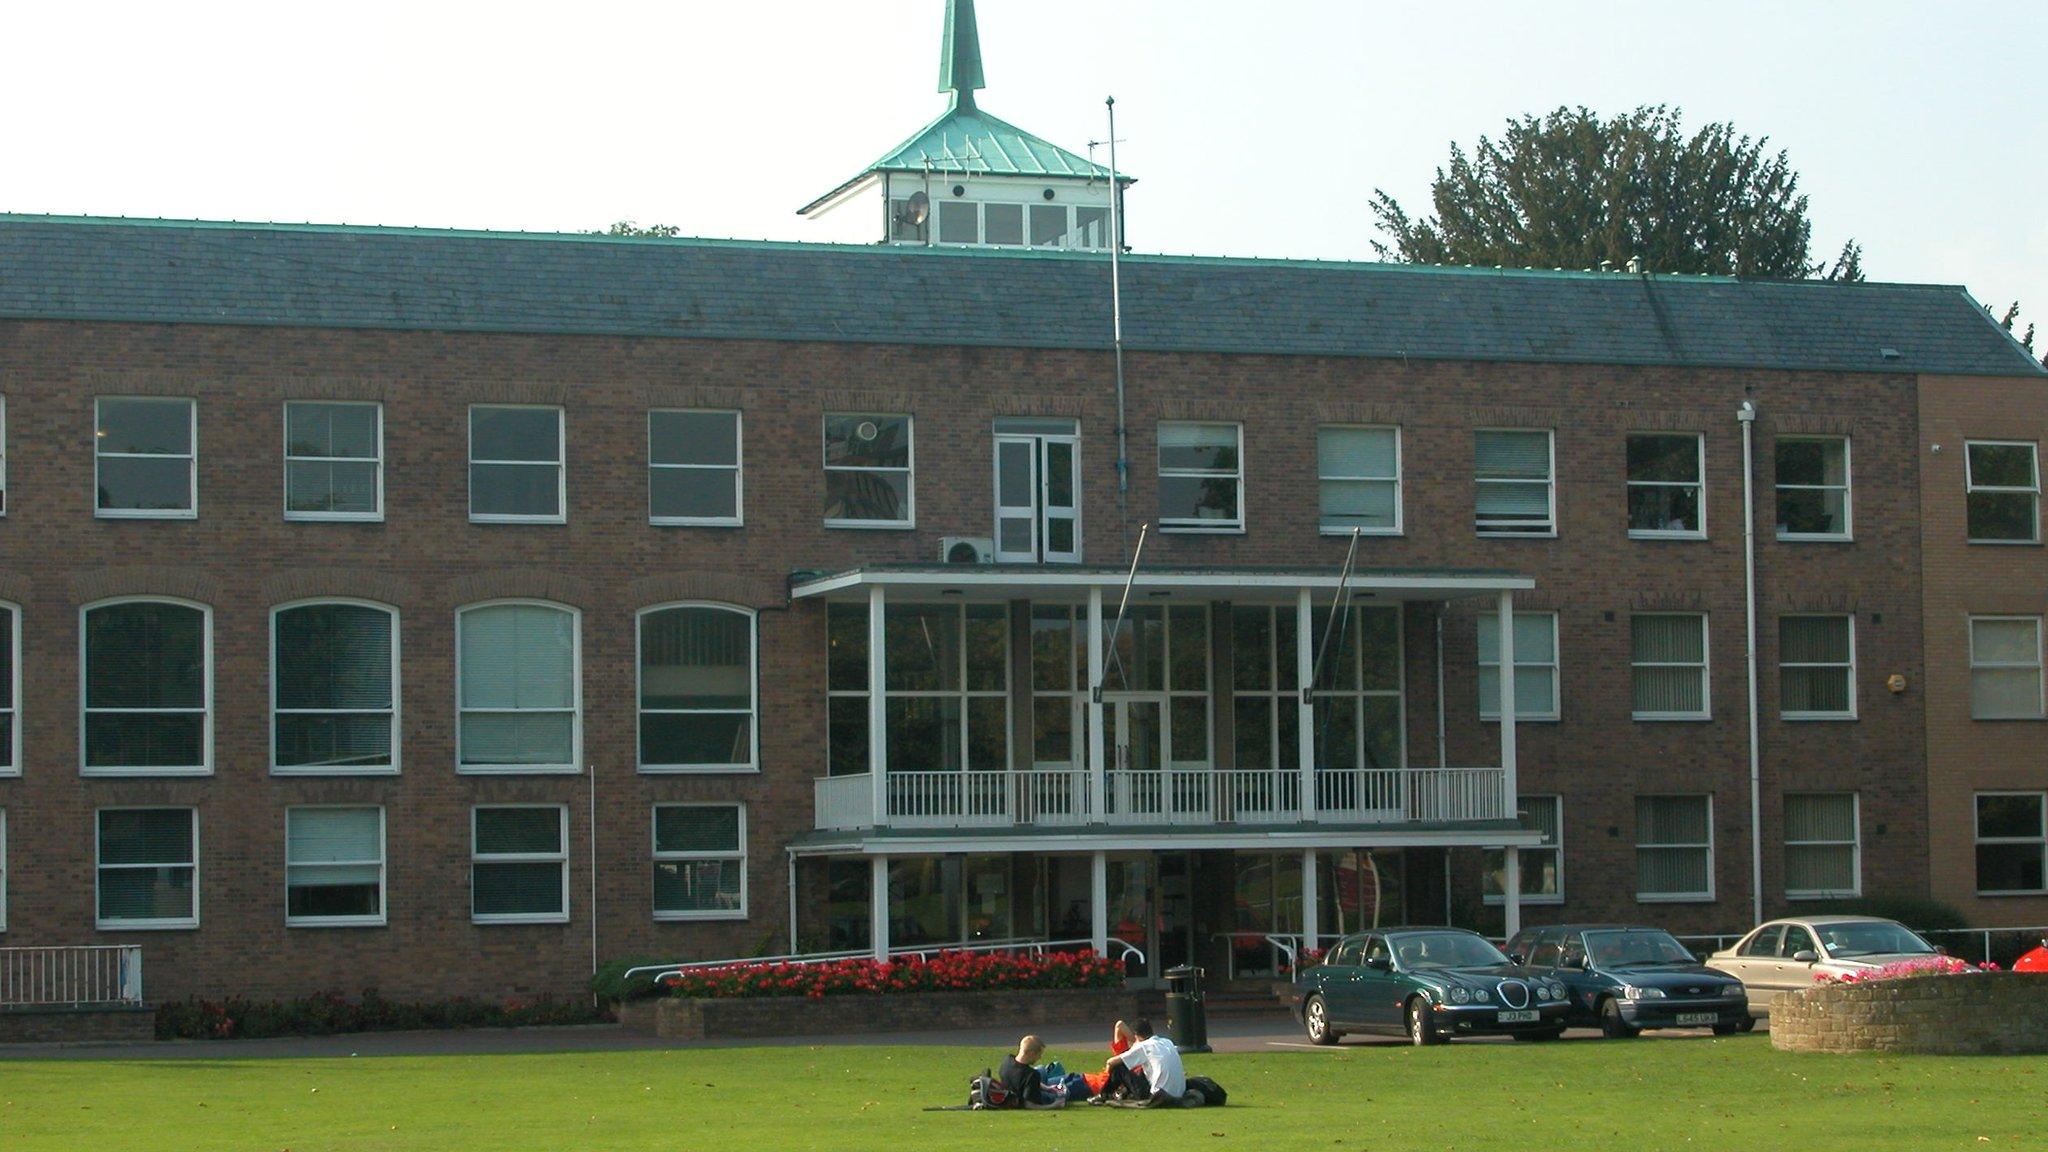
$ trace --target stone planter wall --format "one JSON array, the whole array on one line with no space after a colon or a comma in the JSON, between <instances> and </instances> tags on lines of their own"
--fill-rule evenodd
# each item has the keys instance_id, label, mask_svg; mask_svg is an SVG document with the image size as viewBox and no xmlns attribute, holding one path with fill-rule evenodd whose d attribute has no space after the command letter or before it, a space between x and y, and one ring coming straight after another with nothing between
<instances>
[{"instance_id":1,"label":"stone planter wall","mask_svg":"<svg viewBox=\"0 0 2048 1152\"><path fill-rule=\"evenodd\" d=\"M1098 1024L1106 1036L1111 1022L1139 1015L1139 994L1121 989L1053 989L826 996L821 998L693 999L665 997L620 1004L618 1017L624 1030L672 1039L725 1039L758 1037L813 1036L993 1028L1024 1032L1047 1025Z\"/></svg>"},{"instance_id":2,"label":"stone planter wall","mask_svg":"<svg viewBox=\"0 0 2048 1152\"><path fill-rule=\"evenodd\" d=\"M1768 1029L1775 1049L1802 1052L1844 1052L1867 1051L1944 1055L2048 1053L2048 975L2001 972L1912 977L1859 984L1818 985L1782 995L1772 1005Z\"/></svg>"}]
</instances>

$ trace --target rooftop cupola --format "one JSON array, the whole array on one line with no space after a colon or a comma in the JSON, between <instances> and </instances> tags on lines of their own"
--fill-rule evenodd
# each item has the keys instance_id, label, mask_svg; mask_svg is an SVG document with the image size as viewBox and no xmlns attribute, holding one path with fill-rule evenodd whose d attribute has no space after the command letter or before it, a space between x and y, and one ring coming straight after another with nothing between
<instances>
[{"instance_id":1,"label":"rooftop cupola","mask_svg":"<svg viewBox=\"0 0 2048 1152\"><path fill-rule=\"evenodd\" d=\"M975 16L972 0L947 0L944 24L938 90L952 93L951 108L971 110L975 107L974 92L986 86L983 75Z\"/></svg>"}]
</instances>

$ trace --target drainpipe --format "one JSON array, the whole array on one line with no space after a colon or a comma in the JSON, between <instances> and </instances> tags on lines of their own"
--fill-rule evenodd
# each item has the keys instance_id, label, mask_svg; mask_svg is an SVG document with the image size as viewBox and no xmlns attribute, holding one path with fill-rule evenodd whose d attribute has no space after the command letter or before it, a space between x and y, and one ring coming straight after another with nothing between
<instances>
[{"instance_id":1,"label":"drainpipe","mask_svg":"<svg viewBox=\"0 0 2048 1152\"><path fill-rule=\"evenodd\" d=\"M1757 615L1753 483L1753 426L1756 415L1756 407L1745 399L1736 413L1742 436L1745 588L1746 666L1749 807L1752 875L1752 924L1763 921L1763 897L1757 641Z\"/></svg>"}]
</instances>

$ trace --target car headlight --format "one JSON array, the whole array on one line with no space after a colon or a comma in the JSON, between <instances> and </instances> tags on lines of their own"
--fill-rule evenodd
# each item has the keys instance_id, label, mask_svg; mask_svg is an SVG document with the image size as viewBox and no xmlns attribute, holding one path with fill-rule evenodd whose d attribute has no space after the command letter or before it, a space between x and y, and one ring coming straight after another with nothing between
<instances>
[{"instance_id":1,"label":"car headlight","mask_svg":"<svg viewBox=\"0 0 2048 1152\"><path fill-rule=\"evenodd\" d=\"M1733 983L1724 986L1721 991L1723 995L1730 996L1736 996L1744 993L1745 989L1744 985L1737 983Z\"/></svg>"},{"instance_id":2,"label":"car headlight","mask_svg":"<svg viewBox=\"0 0 2048 1152\"><path fill-rule=\"evenodd\" d=\"M1552 998L1552 991L1548 985L1538 985L1536 991L1537 999L1547 1001Z\"/></svg>"},{"instance_id":3,"label":"car headlight","mask_svg":"<svg viewBox=\"0 0 2048 1152\"><path fill-rule=\"evenodd\" d=\"M1474 992L1473 996L1476 1001L1480 1003L1489 1003L1492 998L1492 993L1486 989L1481 989Z\"/></svg>"},{"instance_id":4,"label":"car headlight","mask_svg":"<svg viewBox=\"0 0 2048 1152\"><path fill-rule=\"evenodd\" d=\"M1471 997L1469 992L1464 987L1452 987L1447 995L1451 1002L1457 1004L1467 1003Z\"/></svg>"},{"instance_id":5,"label":"car headlight","mask_svg":"<svg viewBox=\"0 0 2048 1152\"><path fill-rule=\"evenodd\" d=\"M1553 998L1561 1001L1567 998L1567 989L1561 984L1551 984Z\"/></svg>"},{"instance_id":6,"label":"car headlight","mask_svg":"<svg viewBox=\"0 0 2048 1152\"><path fill-rule=\"evenodd\" d=\"M1636 1000L1661 999L1666 995L1663 990L1655 988L1628 986L1623 990L1627 999Z\"/></svg>"}]
</instances>

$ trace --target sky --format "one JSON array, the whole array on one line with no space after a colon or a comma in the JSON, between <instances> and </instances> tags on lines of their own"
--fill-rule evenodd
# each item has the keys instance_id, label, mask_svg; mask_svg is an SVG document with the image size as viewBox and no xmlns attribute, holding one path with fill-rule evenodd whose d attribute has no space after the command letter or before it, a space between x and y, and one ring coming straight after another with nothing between
<instances>
[{"instance_id":1,"label":"sky","mask_svg":"<svg viewBox=\"0 0 2048 1152\"><path fill-rule=\"evenodd\" d=\"M1078 153L1107 135L1103 97L1116 97L1120 168L1139 179L1128 198L1127 237L1139 252L1373 260L1372 191L1383 188L1418 215L1451 144L1498 134L1508 117L1582 104L1607 115L1658 102L1682 107L1689 127L1722 120L1785 149L1809 199L1816 259L1858 239L1870 279L1961 284L1998 309L2014 299L2048 332L2048 4L1855 2L1378 2L1374 0L979 0L986 110ZM619 219L679 225L685 235L800 240L818 235L794 210L853 175L945 108L935 89L943 0L685 0L681 2L252 4L5 1L0 54L0 211L561 231L595 230Z\"/></svg>"}]
</instances>

